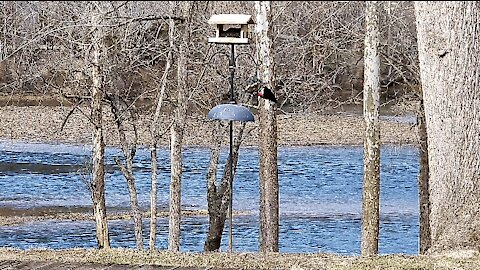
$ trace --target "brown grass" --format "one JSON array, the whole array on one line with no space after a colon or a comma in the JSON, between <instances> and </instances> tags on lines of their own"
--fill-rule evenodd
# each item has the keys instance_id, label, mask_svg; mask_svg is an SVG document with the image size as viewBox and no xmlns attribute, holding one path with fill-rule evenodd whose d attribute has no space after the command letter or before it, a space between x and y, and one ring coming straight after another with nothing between
<instances>
[{"instance_id":1,"label":"brown grass","mask_svg":"<svg viewBox=\"0 0 480 270\"><path fill-rule=\"evenodd\" d=\"M154 265L187 267L249 269L340 269L344 270L383 269L399 270L406 269L422 269L443 270L452 269L473 270L480 269L480 257L478 252L460 258L452 256L418 256L392 255L367 257L353 256L344 256L329 254L295 254L273 253L268 254L246 253L173 253L165 251L159 251L152 254L145 252L141 252L130 249L114 249L106 251L91 249L43 250L36 249L26 250L8 249L4 248L0 250L0 260L43 261L83 263L146 265Z\"/></svg>"},{"instance_id":2,"label":"brown grass","mask_svg":"<svg viewBox=\"0 0 480 270\"><path fill-rule=\"evenodd\" d=\"M61 127L71 108L59 106L26 106L22 107L12 106L0 107L0 139L36 142L69 143L91 144L91 125L86 117L89 113L88 108L82 108L82 111L75 111L67 121L63 129ZM278 128L278 146L340 145L363 145L364 121L362 116L357 114L281 114L277 116ZM213 121L207 119L206 115L190 115L188 121L184 137L185 145L196 146L209 146L213 127ZM410 124L381 120L381 139L383 144L417 144L416 128ZM150 126L151 120L149 115L142 115L137 122L138 127L139 141L140 145L149 145L150 139ZM107 144L112 145L118 144L118 136L112 121L112 116L107 113L105 117L106 128L105 133ZM247 130L252 129L251 133L244 141L244 146L258 146L258 122L247 123ZM168 127L171 121L168 115L162 115L160 130L167 131L159 143L164 146L168 146ZM225 133L224 143L228 145L228 137ZM126 133L132 135L132 131Z\"/></svg>"}]
</instances>

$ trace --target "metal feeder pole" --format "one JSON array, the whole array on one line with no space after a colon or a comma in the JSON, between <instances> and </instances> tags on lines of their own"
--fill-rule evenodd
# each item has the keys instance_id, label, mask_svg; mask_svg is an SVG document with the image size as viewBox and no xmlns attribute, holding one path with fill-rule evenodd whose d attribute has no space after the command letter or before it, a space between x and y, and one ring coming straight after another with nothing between
<instances>
[{"instance_id":1,"label":"metal feeder pole","mask_svg":"<svg viewBox=\"0 0 480 270\"><path fill-rule=\"evenodd\" d=\"M232 253L233 249L232 231L233 217L232 219L233 195L233 162L232 158L233 158L232 154L233 150L233 122L231 119L229 123L230 129L230 145L229 160L230 158L229 167L230 172L229 187L230 198L229 207L229 252ZM234 48L234 44L231 44L231 56L229 65L230 73L230 103L236 103L234 99L234 75L235 65Z\"/></svg>"}]
</instances>

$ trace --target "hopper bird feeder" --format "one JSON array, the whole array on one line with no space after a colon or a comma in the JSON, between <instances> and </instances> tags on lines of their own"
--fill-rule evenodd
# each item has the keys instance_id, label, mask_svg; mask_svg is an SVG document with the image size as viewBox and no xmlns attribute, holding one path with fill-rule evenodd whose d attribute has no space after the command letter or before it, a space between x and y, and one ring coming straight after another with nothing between
<instances>
[{"instance_id":1,"label":"hopper bird feeder","mask_svg":"<svg viewBox=\"0 0 480 270\"><path fill-rule=\"evenodd\" d=\"M208 23L216 26L216 36L208 38L208 43L226 44L230 44L231 48L231 54L229 63L230 77L230 102L227 104L220 104L211 109L208 114L209 119L229 121L230 135L230 145L229 160L232 161L233 143L233 121L254 121L254 117L248 108L236 104L234 97L234 92L235 52L234 48L235 44L250 44L248 25L254 23L251 15L239 14L219 14L213 16L209 19ZM229 170L230 174L229 185L230 194L229 211L229 252L231 253L233 249L232 238L232 228L233 182L233 175L232 162L229 162Z\"/></svg>"},{"instance_id":2,"label":"hopper bird feeder","mask_svg":"<svg viewBox=\"0 0 480 270\"><path fill-rule=\"evenodd\" d=\"M217 14L219 15L214 15L209 19L208 23L216 26L216 36L208 38L208 43L233 44L249 44L250 42L248 29L248 25L254 23L251 15L239 14Z\"/></svg>"}]
</instances>

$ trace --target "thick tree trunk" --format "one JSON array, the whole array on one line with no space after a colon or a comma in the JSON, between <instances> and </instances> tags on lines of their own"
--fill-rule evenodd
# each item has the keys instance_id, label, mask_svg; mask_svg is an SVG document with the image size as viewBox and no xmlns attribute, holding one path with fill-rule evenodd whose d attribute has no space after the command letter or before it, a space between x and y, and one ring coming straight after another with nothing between
<instances>
[{"instance_id":1,"label":"thick tree trunk","mask_svg":"<svg viewBox=\"0 0 480 270\"><path fill-rule=\"evenodd\" d=\"M428 153L427 133L425 119L425 113L423 104L423 100L421 100L417 115L417 120L419 140L420 169L418 181L419 195L419 210L420 214L419 223L419 254L426 254L431 244L430 226L429 217L430 213L429 190L429 176Z\"/></svg>"},{"instance_id":2,"label":"thick tree trunk","mask_svg":"<svg viewBox=\"0 0 480 270\"><path fill-rule=\"evenodd\" d=\"M186 60L188 47L189 27L189 14L191 2L185 1L180 3L182 15L185 20L180 31L180 38L178 51L177 72L177 107L175 113L175 120L171 128L171 140L170 144L171 150L171 171L170 194L169 234L168 244L168 249L175 252L179 251L180 245L181 202L181 189L182 167L182 156L183 134L185 125L187 109L187 95L188 91L186 82L188 77Z\"/></svg>"},{"instance_id":3,"label":"thick tree trunk","mask_svg":"<svg viewBox=\"0 0 480 270\"><path fill-rule=\"evenodd\" d=\"M276 107L274 103L268 100L260 99L259 106L259 118L260 138L259 142L260 174L260 252L278 252L279 206L278 170L277 157L277 134ZM255 1L256 23L255 31L257 36L256 46L257 48L257 62L259 65L259 79L269 87L273 92L275 88L274 67L274 61L272 45L272 29L271 22L272 18L270 1Z\"/></svg>"},{"instance_id":4,"label":"thick tree trunk","mask_svg":"<svg viewBox=\"0 0 480 270\"><path fill-rule=\"evenodd\" d=\"M428 139L428 158L430 178L430 204L431 252L442 252L462 249L469 250L480 250L480 147L480 44L478 40L480 33L480 2L468 1L426 2L420 1L415 3L420 68Z\"/></svg>"},{"instance_id":5,"label":"thick tree trunk","mask_svg":"<svg viewBox=\"0 0 480 270\"><path fill-rule=\"evenodd\" d=\"M104 162L105 144L103 134L103 130L102 117L103 113L102 108L103 93L102 88L102 77L99 62L100 44L102 36L100 27L98 26L100 21L98 13L93 11L97 7L92 7L92 13L91 21L92 25L92 31L94 35L93 40L92 76L92 84L91 119L94 127L93 142L93 164L92 172L93 176L92 183L92 196L94 212L96 224L96 235L99 249L110 248L106 211L105 196L105 177Z\"/></svg>"},{"instance_id":6,"label":"thick tree trunk","mask_svg":"<svg viewBox=\"0 0 480 270\"><path fill-rule=\"evenodd\" d=\"M223 181L221 185L217 188L216 181L216 176L221 144L220 135L220 123L217 123L212 135L213 139L210 158L209 167L207 174L207 196L209 219L209 229L206 241L204 247L204 251L217 251L220 247L226 216L226 208L223 212L222 202L223 198L226 194L228 183ZM219 192L217 192L218 188Z\"/></svg>"},{"instance_id":7,"label":"thick tree trunk","mask_svg":"<svg viewBox=\"0 0 480 270\"><path fill-rule=\"evenodd\" d=\"M166 63L164 72L162 77L161 86L154 116L152 123L152 133L151 156L151 169L152 167L151 190L150 229L149 248L150 252L156 251L155 250L157 219L157 187L157 147L159 139L160 134L158 129L161 110L163 104L163 100L165 93L167 81L167 77L171 67L172 60L172 56L174 37L175 23L173 19L169 19L169 49Z\"/></svg>"},{"instance_id":8,"label":"thick tree trunk","mask_svg":"<svg viewBox=\"0 0 480 270\"><path fill-rule=\"evenodd\" d=\"M364 76L364 96L363 109L365 121L364 158L364 165L362 211L362 231L361 254L364 256L378 254L379 218L380 168L380 138L379 115L379 104L380 82L379 78L380 66L380 62L378 50L379 42L379 24L378 3L375 1L366 1L366 28L364 62L365 63Z\"/></svg>"}]
</instances>

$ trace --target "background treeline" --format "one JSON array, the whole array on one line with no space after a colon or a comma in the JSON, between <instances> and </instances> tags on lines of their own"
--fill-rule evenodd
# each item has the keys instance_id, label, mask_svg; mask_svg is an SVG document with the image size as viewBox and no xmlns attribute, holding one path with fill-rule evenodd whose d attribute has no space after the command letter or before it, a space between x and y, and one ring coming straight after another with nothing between
<instances>
[{"instance_id":1,"label":"background treeline","mask_svg":"<svg viewBox=\"0 0 480 270\"><path fill-rule=\"evenodd\" d=\"M280 101L279 106L282 110L298 112L317 111L346 104L361 104L363 83L363 51L365 31L365 3L360 1L278 1L272 3L273 19L273 36L275 56L276 94ZM3 96L11 94L65 97L79 102L89 94L90 80L88 53L91 48L89 20L87 2L67 1L54 2L42 1L1 1L0 7L0 90ZM112 8L102 26L106 34L102 41L101 59L105 78L105 91L114 92L128 103L149 105L156 98L165 66L169 46L168 33L168 16L175 17L176 12L171 9L168 1L116 1L108 3ZM214 35L214 27L206 23L212 14L235 13L253 14L253 1L218 2L210 1L194 1L190 16L191 22L187 62L190 112L204 112L228 97L228 73L229 46L208 43L207 38ZM415 22L412 2L393 1L384 3L381 18L381 100L382 104L415 97L419 83ZM235 77L236 90L244 89L249 78L256 75L255 56L255 46L251 45L236 45L237 66ZM175 84L169 82L164 103L164 109L172 109L176 96ZM176 68L172 68L170 76L174 78Z\"/></svg>"}]
</instances>

